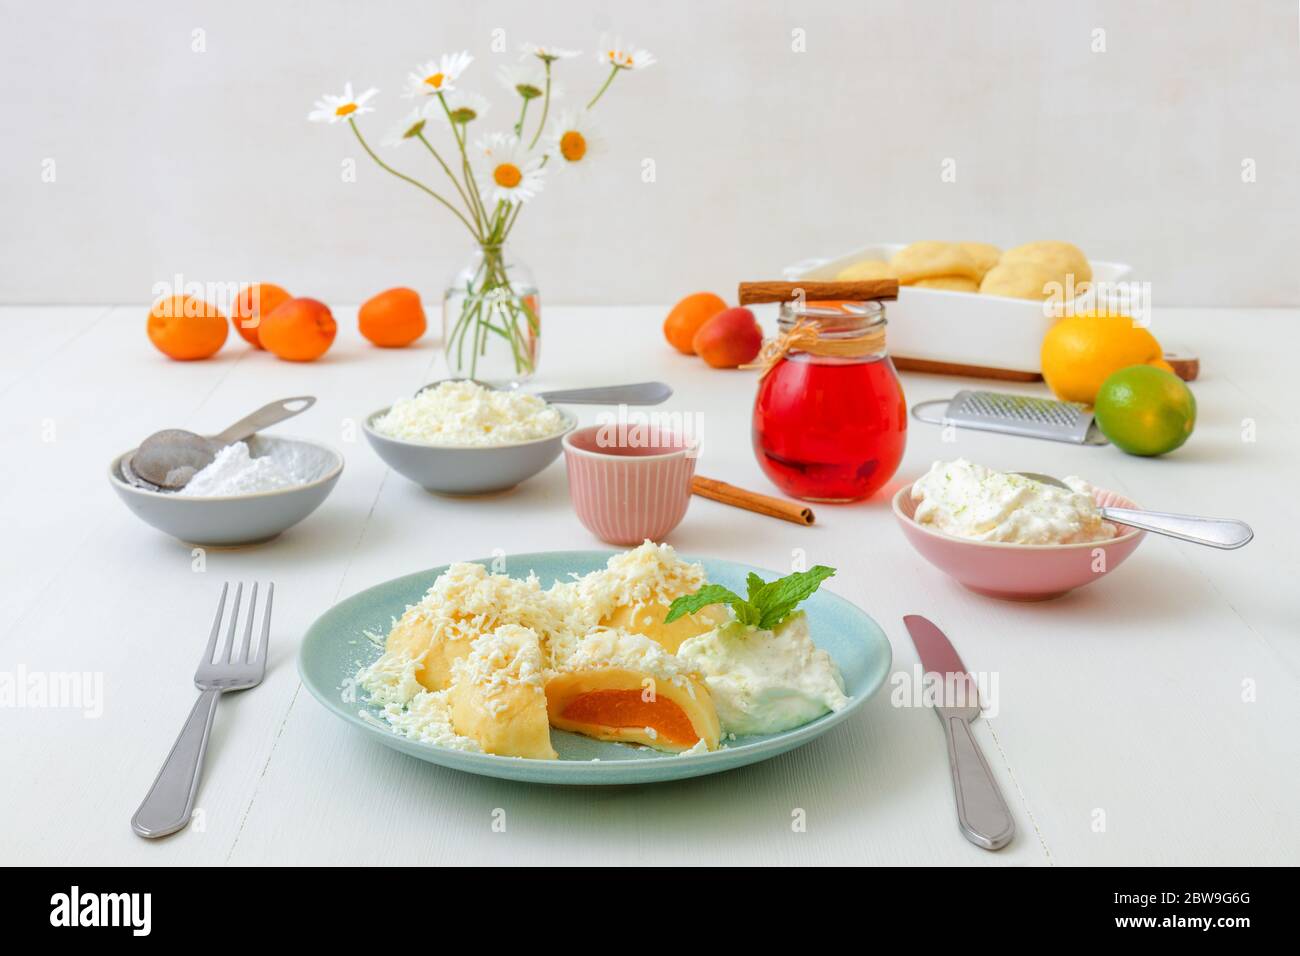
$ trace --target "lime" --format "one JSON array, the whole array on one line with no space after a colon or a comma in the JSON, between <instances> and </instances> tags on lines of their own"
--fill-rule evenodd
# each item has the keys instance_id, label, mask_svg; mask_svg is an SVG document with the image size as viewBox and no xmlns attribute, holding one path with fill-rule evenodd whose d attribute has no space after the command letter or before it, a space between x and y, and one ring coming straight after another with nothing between
<instances>
[{"instance_id":1,"label":"lime","mask_svg":"<svg viewBox=\"0 0 1300 956\"><path fill-rule=\"evenodd\" d=\"M1127 453L1143 456L1161 455L1180 447L1192 433L1196 416L1196 404L1192 393L1183 381L1170 372L1150 365L1135 365L1118 370L1107 377L1100 387L1094 407L1095 420L1098 427L1111 442Z\"/></svg>"}]
</instances>

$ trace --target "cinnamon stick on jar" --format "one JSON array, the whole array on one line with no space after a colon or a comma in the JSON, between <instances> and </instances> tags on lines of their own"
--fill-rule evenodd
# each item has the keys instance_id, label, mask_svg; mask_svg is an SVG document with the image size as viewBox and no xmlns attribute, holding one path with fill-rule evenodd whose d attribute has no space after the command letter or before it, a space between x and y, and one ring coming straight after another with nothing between
<instances>
[{"instance_id":1,"label":"cinnamon stick on jar","mask_svg":"<svg viewBox=\"0 0 1300 956\"><path fill-rule=\"evenodd\" d=\"M795 282L756 281L739 283L738 302L743 305L789 301L801 297L806 301L853 301L894 300L898 297L899 282L894 278L864 280L817 282L813 281Z\"/></svg>"}]
</instances>

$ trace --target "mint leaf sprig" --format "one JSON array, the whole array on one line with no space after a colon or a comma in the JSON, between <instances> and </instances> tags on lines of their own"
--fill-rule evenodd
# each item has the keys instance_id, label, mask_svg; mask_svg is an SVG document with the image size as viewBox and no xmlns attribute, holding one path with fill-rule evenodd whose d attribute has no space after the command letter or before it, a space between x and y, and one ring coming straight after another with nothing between
<instances>
[{"instance_id":1,"label":"mint leaf sprig","mask_svg":"<svg viewBox=\"0 0 1300 956\"><path fill-rule=\"evenodd\" d=\"M824 580L835 574L836 570L826 566L818 565L806 571L797 572L766 583L752 571L747 578L747 597L743 598L724 586L710 583L693 594L680 596L673 601L665 618L665 624L669 624L682 616L695 613L707 606L715 604L726 604L731 607L738 623L769 631L779 624L803 601L813 594Z\"/></svg>"}]
</instances>

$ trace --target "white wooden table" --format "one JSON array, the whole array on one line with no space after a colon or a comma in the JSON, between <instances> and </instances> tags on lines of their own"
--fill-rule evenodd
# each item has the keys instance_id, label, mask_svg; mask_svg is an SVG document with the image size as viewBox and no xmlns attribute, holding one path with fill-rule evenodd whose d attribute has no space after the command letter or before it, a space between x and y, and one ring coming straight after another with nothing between
<instances>
[{"instance_id":1,"label":"white wooden table","mask_svg":"<svg viewBox=\"0 0 1300 956\"><path fill-rule=\"evenodd\" d=\"M1188 446L1164 460L970 432L945 445L938 429L913 422L899 479L917 476L935 458L962 455L995 467L1083 475L1152 507L1244 517L1258 533L1245 550L1227 554L1150 536L1124 567L1098 584L1045 604L1006 604L966 593L908 549L882 496L858 506L821 507L810 530L697 500L671 541L682 551L787 568L792 548L840 570L828 587L862 605L889 633L899 672L918 663L900 617L922 612L946 629L970 668L998 675L998 714L974 729L1017 818L1015 843L996 855L974 848L958 834L940 724L926 709L892 706L888 686L846 726L787 756L722 775L644 788L544 788L464 775L415 761L365 739L326 713L299 685L294 662L300 637L316 616L346 595L413 570L492 553L599 546L571 514L562 462L508 495L467 502L433 497L386 470L357 433L360 417L434 376L441 364L435 335L415 350L376 351L356 336L353 308L336 309L341 337L325 362L285 364L232 340L213 362L169 363L146 342L144 307L0 309L0 523L0 674L102 674L102 716L71 708L0 705L0 860L37 863L884 863L915 864L1300 863L1300 495L1294 371L1280 359L1300 348L1300 312L1158 312L1155 333L1201 354L1200 423ZM348 460L335 494L306 522L263 547L209 552L199 565L189 549L136 520L107 487L108 461L154 428L173 425L213 432L266 400L305 392L320 396L316 408L281 430L335 443ZM754 373L710 371L661 342L659 308L549 309L540 384L569 386L661 377L678 390L670 408L703 412L702 474L769 491L748 444ZM195 698L190 680L223 579L275 580L277 593L270 672L261 688L222 701L193 828L164 841L141 841L127 825ZM947 396L965 383L942 377L905 375L908 401Z\"/></svg>"}]
</instances>

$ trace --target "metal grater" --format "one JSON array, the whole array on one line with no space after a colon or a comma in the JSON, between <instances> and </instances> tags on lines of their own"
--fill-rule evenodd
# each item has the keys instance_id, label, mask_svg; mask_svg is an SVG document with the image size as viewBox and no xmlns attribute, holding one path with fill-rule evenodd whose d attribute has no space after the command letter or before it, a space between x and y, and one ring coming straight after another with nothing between
<instances>
[{"instance_id":1,"label":"metal grater","mask_svg":"<svg viewBox=\"0 0 1300 956\"><path fill-rule=\"evenodd\" d=\"M1091 411L1084 405L1030 396L982 391L962 390L951 399L920 402L911 409L913 417L927 423L954 426L1078 444L1103 445L1109 443L1095 426ZM947 405L940 418L927 417L921 412L931 407Z\"/></svg>"}]
</instances>

